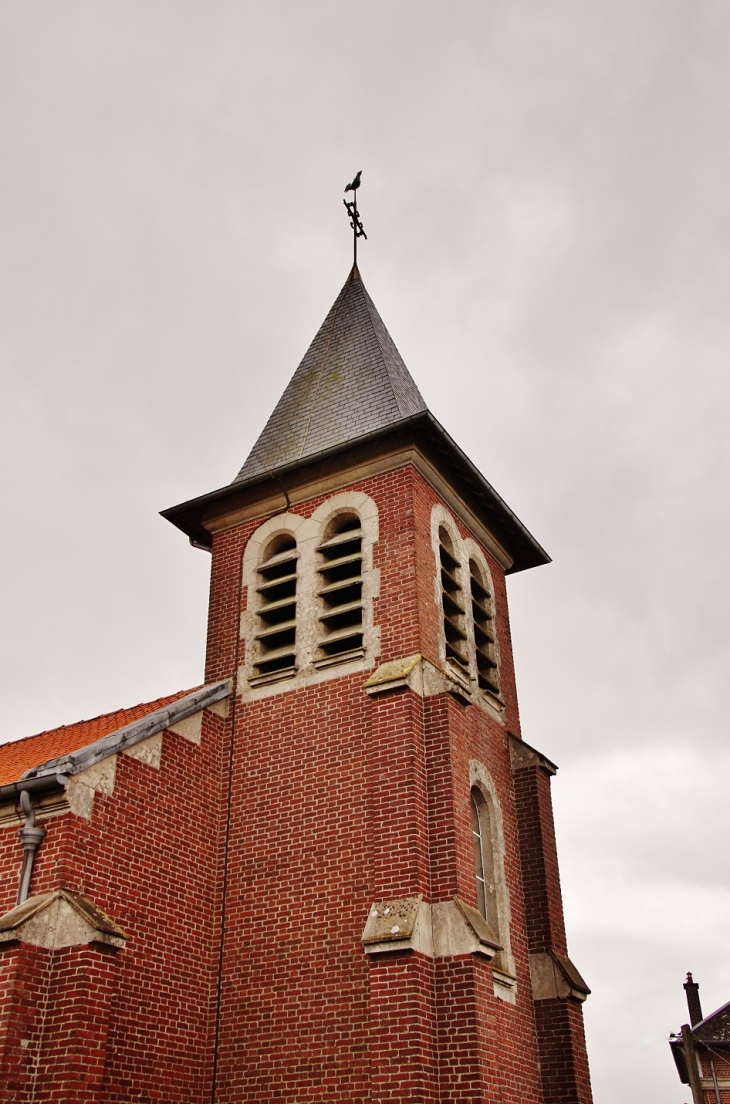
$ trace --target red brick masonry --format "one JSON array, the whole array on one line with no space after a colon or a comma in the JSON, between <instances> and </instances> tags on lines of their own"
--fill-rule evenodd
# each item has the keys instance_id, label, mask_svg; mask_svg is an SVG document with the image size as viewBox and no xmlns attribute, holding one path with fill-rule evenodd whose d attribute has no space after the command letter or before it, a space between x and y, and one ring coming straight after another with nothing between
<instances>
[{"instance_id":1,"label":"red brick masonry","mask_svg":"<svg viewBox=\"0 0 730 1104\"><path fill-rule=\"evenodd\" d=\"M95 792L90 819L61 808L41 821L49 831L38 853L31 891L36 896L61 886L89 898L125 930L126 942L119 949L94 942L52 950L19 941L0 943L0 1102L137 1102L445 1102L504 1104L589 1104L591 1097L580 1001L573 995L533 1000L529 954L566 951L548 772L538 761L514 768L509 743L520 736L504 572L485 548L494 583L504 707L501 714L443 691L426 697L404 685L370 697L363 686L376 666L420 652L438 666L440 620L430 518L438 494L414 466L409 463L346 487L370 495L379 510L379 537L373 552L381 583L373 614L382 646L367 672L344 664L327 680L305 685L282 682L267 696L233 694L228 717L205 710L200 744L165 730L159 767L127 754L117 755L113 792ZM470 764L480 762L494 782L503 821L505 882L509 898L509 934L516 975L513 1003L496 995L492 962L476 953L436 958L417 949L368 956L360 938L373 901L420 895L427 904L450 902L455 895L476 907L470 812ZM213 544L206 683L235 678L245 656L239 630L242 605L241 560L248 538L267 519L263 516L217 532ZM15 821L0 830L0 915L14 908L21 854ZM35 754L25 740L22 769L73 748L60 739ZM291 508L308 518L327 496L319 495Z\"/></svg>"}]
</instances>

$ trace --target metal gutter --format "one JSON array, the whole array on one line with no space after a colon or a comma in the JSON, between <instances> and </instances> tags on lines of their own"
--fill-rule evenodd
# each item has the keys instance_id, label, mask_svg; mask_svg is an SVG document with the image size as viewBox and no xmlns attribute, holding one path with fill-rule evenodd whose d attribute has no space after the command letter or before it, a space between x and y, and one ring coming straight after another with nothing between
<instances>
[{"instance_id":1,"label":"metal gutter","mask_svg":"<svg viewBox=\"0 0 730 1104\"><path fill-rule=\"evenodd\" d=\"M451 452L462 467L469 480L471 491L483 500L489 514L497 521L498 527L506 527L522 547L527 550L531 561L524 566L537 566L551 562L551 558L526 527L434 416L429 410L424 417L433 430L436 442L447 446L447 451Z\"/></svg>"},{"instance_id":2,"label":"metal gutter","mask_svg":"<svg viewBox=\"0 0 730 1104\"><path fill-rule=\"evenodd\" d=\"M300 470L338 455L344 451L365 445L389 435L395 431L409 427L424 417L423 413L399 420L379 429L323 450L315 454L276 467L270 472L261 473L242 479L237 479L225 486L159 512L161 516L190 536L191 543L195 543L190 531L194 527L187 524L190 514L200 514L207 505L214 505L251 488ZM199 547L210 547L211 541L210 534L198 523Z\"/></svg>"},{"instance_id":3,"label":"metal gutter","mask_svg":"<svg viewBox=\"0 0 730 1104\"><path fill-rule=\"evenodd\" d=\"M423 432L426 439L449 465L449 476L457 478L477 500L492 522L507 535L510 554L517 548L514 571L550 562L550 557L429 410L396 421L365 435L351 439L302 459L276 467L272 472L259 473L162 511L161 515L185 533L196 547L211 548L212 540L203 523L202 517L206 509L242 494L253 488L330 459L347 451L353 450L404 431Z\"/></svg>"},{"instance_id":4,"label":"metal gutter","mask_svg":"<svg viewBox=\"0 0 730 1104\"><path fill-rule=\"evenodd\" d=\"M0 785L0 805L16 800L21 793L38 794L50 792L56 789L64 789L66 782L66 777L59 774Z\"/></svg>"}]
</instances>

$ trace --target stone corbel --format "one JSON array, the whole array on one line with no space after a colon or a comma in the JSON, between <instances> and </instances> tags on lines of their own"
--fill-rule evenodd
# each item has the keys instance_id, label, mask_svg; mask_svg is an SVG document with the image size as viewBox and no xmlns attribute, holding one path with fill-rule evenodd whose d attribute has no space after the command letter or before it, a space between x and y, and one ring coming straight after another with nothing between
<instances>
[{"instance_id":1,"label":"stone corbel","mask_svg":"<svg viewBox=\"0 0 730 1104\"><path fill-rule=\"evenodd\" d=\"M436 957L452 957L456 955L472 953L491 961L503 949L488 923L478 910L464 902L461 898L455 895L451 901L437 903L432 906L433 916L434 948Z\"/></svg>"},{"instance_id":2,"label":"stone corbel","mask_svg":"<svg viewBox=\"0 0 730 1104\"><path fill-rule=\"evenodd\" d=\"M416 951L433 958L473 954L491 961L503 949L487 922L478 911L458 897L431 905L423 902L422 895L373 902L361 938L366 953L370 956L397 951Z\"/></svg>"},{"instance_id":3,"label":"stone corbel","mask_svg":"<svg viewBox=\"0 0 730 1104\"><path fill-rule=\"evenodd\" d=\"M416 654L380 665L367 680L364 687L367 694L372 697L391 691L409 688L421 697L428 697L449 692L459 700L465 702L471 702L471 691L467 683L458 678L455 673L446 673L443 669L421 654Z\"/></svg>"},{"instance_id":4,"label":"stone corbel","mask_svg":"<svg viewBox=\"0 0 730 1104\"><path fill-rule=\"evenodd\" d=\"M549 951L530 954L530 971L534 1001L559 998L570 998L583 1002L590 993L589 988L577 969L568 957L550 949Z\"/></svg>"},{"instance_id":5,"label":"stone corbel","mask_svg":"<svg viewBox=\"0 0 730 1104\"><path fill-rule=\"evenodd\" d=\"M526 767L539 767L546 771L551 776L556 774L558 767L544 755L519 738L509 732L509 742L511 766L513 773Z\"/></svg>"},{"instance_id":6,"label":"stone corbel","mask_svg":"<svg viewBox=\"0 0 730 1104\"><path fill-rule=\"evenodd\" d=\"M96 942L119 948L124 946L127 936L122 928L89 899L66 889L58 889L48 894L32 897L0 918L0 942L21 942L53 950Z\"/></svg>"},{"instance_id":7,"label":"stone corbel","mask_svg":"<svg viewBox=\"0 0 730 1104\"><path fill-rule=\"evenodd\" d=\"M418 950L429 954L431 942L427 919L422 907L422 895L392 899L374 902L370 909L362 937L362 943L367 954L372 955L402 951Z\"/></svg>"}]
</instances>

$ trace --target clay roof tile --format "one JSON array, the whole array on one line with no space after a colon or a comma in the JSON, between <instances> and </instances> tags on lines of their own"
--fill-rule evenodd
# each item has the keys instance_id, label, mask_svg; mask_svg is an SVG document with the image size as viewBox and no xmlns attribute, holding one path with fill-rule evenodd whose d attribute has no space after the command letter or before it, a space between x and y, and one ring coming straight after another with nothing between
<instances>
[{"instance_id":1,"label":"clay roof tile","mask_svg":"<svg viewBox=\"0 0 730 1104\"><path fill-rule=\"evenodd\" d=\"M0 745L0 785L17 781L25 771L49 760L79 749L116 730L174 702L190 693L189 688L150 702L140 704L60 727Z\"/></svg>"}]
</instances>

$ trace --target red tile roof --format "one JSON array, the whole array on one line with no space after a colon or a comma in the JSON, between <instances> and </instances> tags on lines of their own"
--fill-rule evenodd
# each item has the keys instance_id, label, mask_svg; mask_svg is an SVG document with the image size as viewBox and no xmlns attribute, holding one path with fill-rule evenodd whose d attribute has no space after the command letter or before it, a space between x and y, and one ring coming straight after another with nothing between
<instances>
[{"instance_id":1,"label":"red tile roof","mask_svg":"<svg viewBox=\"0 0 730 1104\"><path fill-rule=\"evenodd\" d=\"M79 749L120 728L176 701L193 690L186 689L154 701L119 710L73 724L42 732L36 735L0 745L0 785L17 781L24 772L49 760Z\"/></svg>"}]
</instances>

